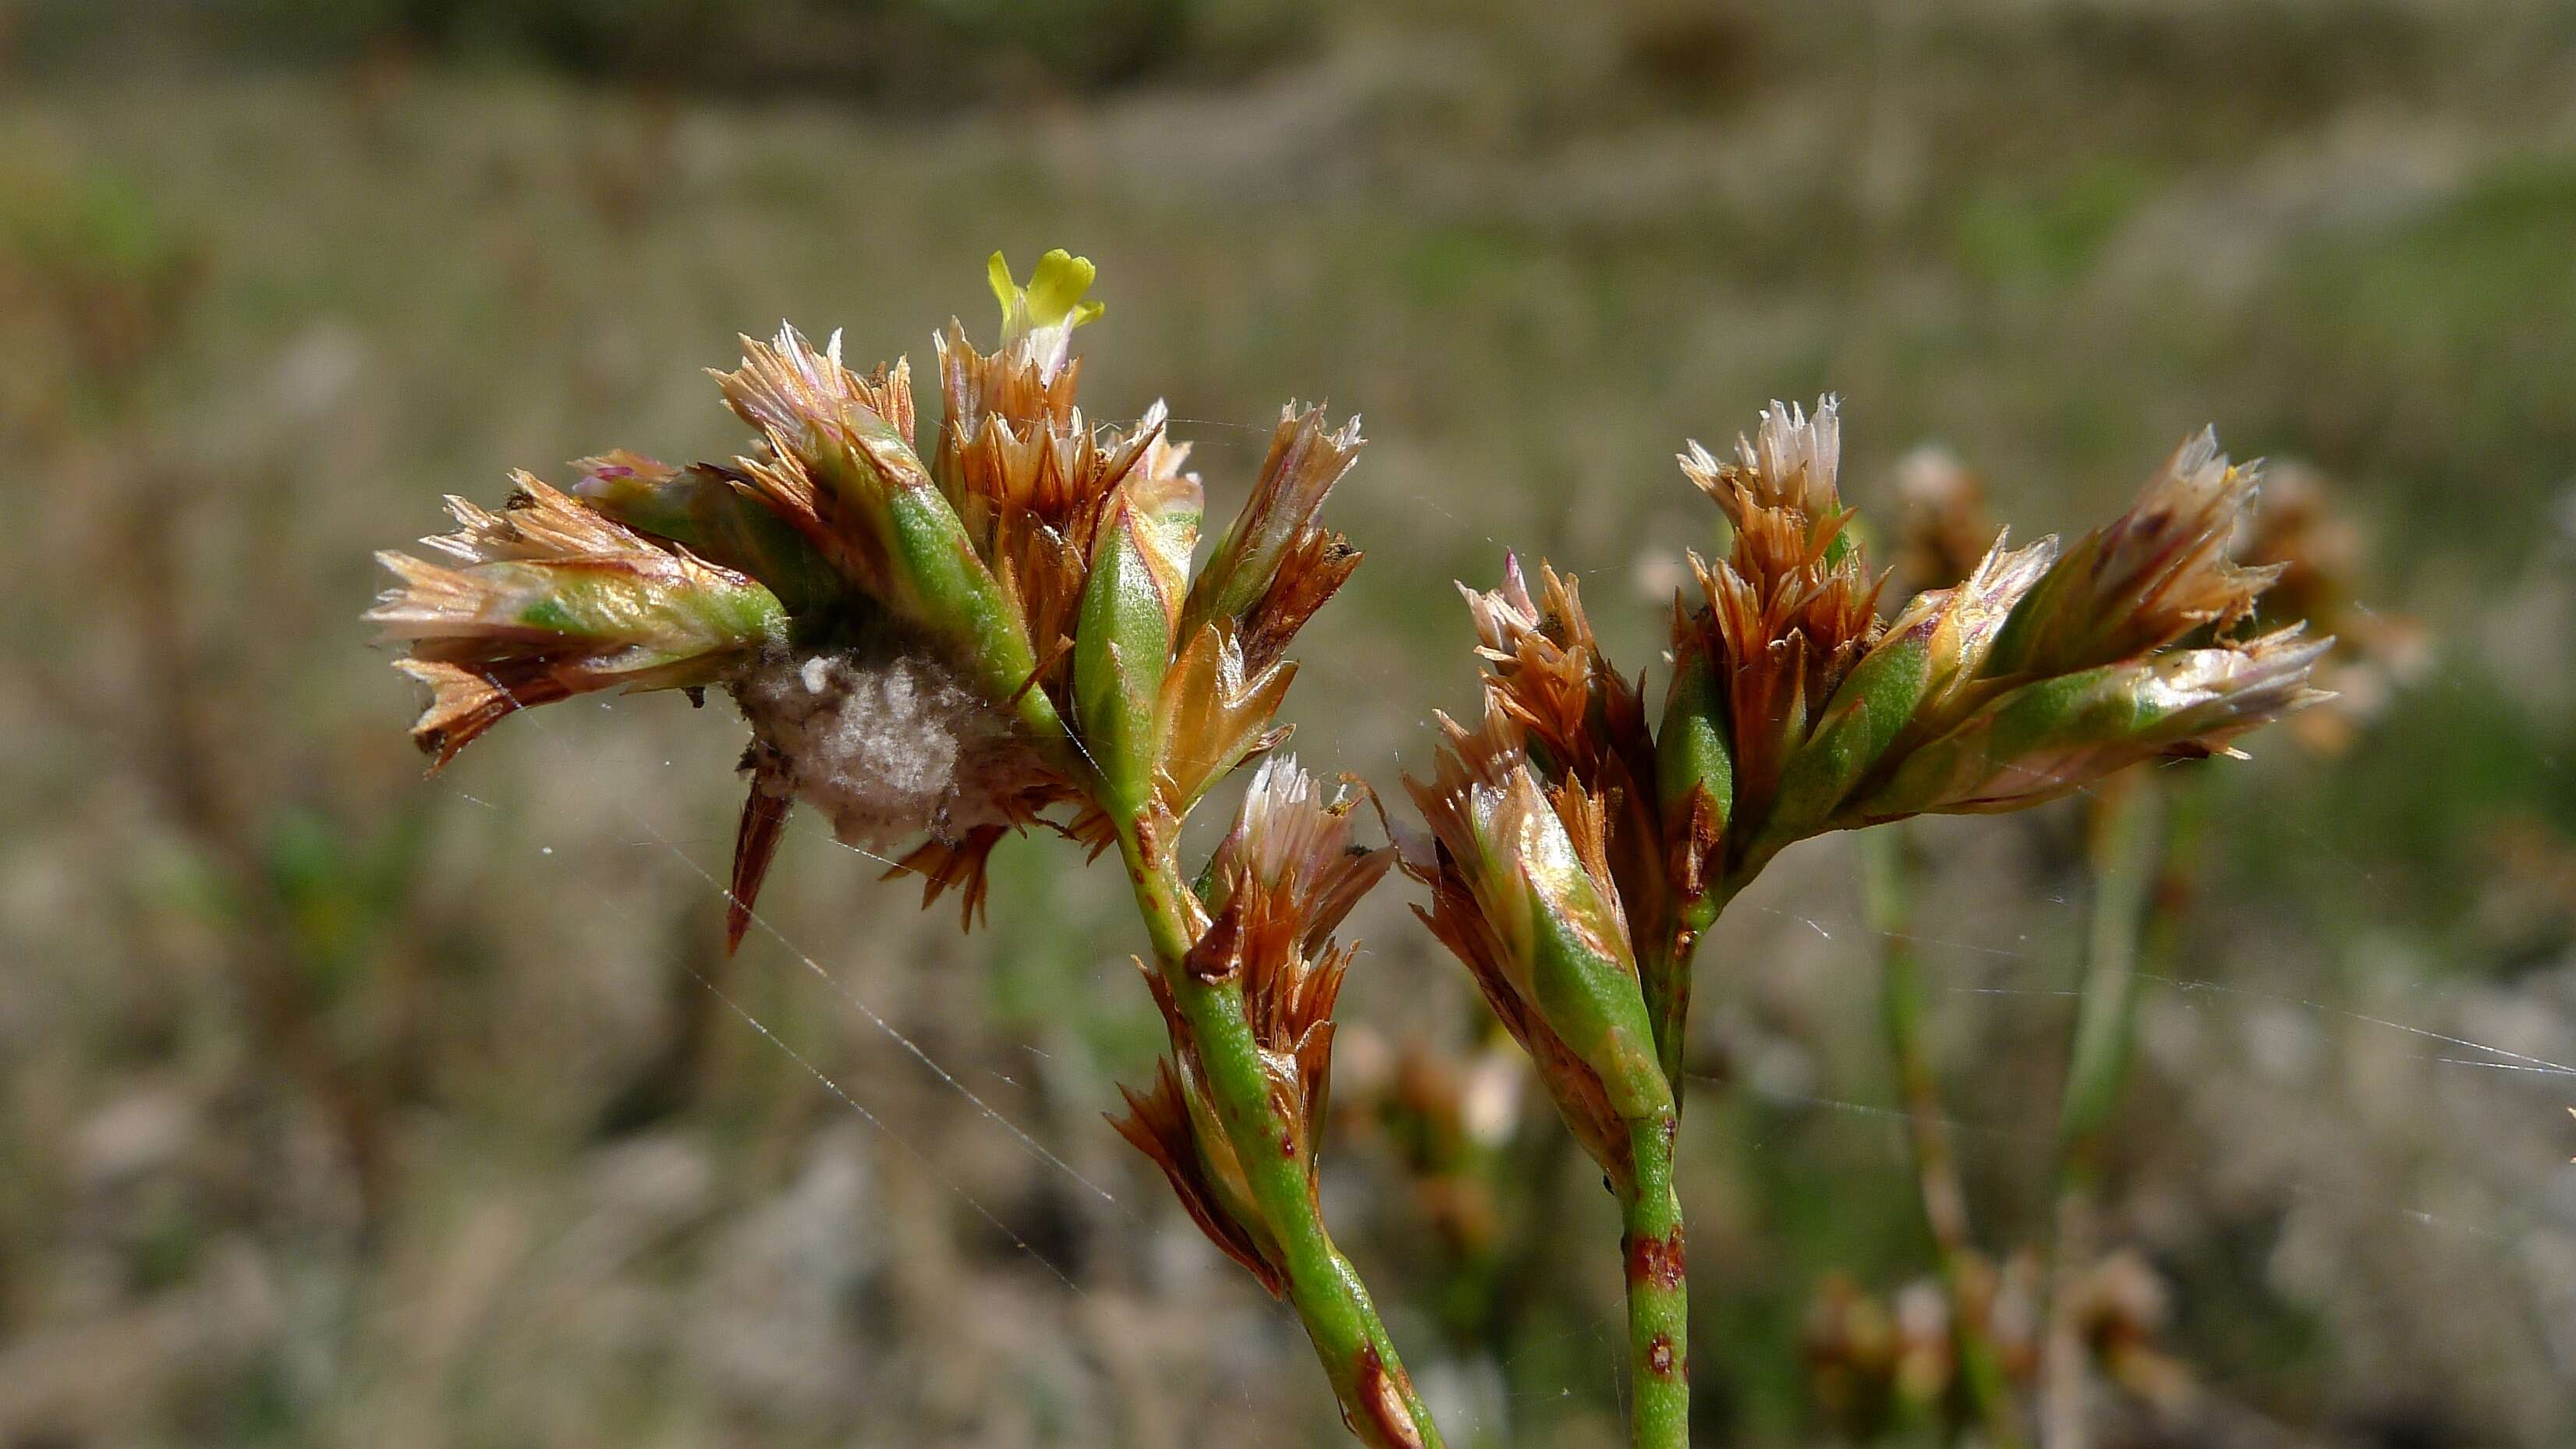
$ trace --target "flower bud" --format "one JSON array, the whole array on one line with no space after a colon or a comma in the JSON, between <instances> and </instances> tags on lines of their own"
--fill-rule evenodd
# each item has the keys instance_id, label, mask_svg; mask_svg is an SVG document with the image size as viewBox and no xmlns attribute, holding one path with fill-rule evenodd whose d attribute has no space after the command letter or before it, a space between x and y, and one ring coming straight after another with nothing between
<instances>
[{"instance_id":1,"label":"flower bud","mask_svg":"<svg viewBox=\"0 0 2576 1449\"><path fill-rule=\"evenodd\" d=\"M512 499L498 515L455 497L448 502L461 530L423 542L460 563L443 565L388 551L377 558L400 579L365 617L381 627L378 640L411 645L399 668L433 688L433 702L413 728L414 740L441 765L496 721L521 708L613 686L631 690L700 687L725 680L786 634L786 616L776 596L750 578L653 541L522 472Z\"/></svg>"},{"instance_id":2,"label":"flower bud","mask_svg":"<svg viewBox=\"0 0 2576 1449\"><path fill-rule=\"evenodd\" d=\"M1133 818L1153 800L1160 744L1156 724L1161 688L1170 661L1202 509L1202 491L1194 476L1139 470L1120 487L1097 535L1075 635L1072 682L1076 728L1100 777L1104 806L1122 818Z\"/></svg>"},{"instance_id":3,"label":"flower bud","mask_svg":"<svg viewBox=\"0 0 2576 1449\"><path fill-rule=\"evenodd\" d=\"M2309 641L2295 626L2239 645L2184 650L2041 680L2007 692L1907 756L1886 781L1846 810L1846 823L1861 824L1919 813L1984 813L2023 808L2073 791L2112 771L2160 755L2200 757L2220 752L2234 736L2326 698L2306 685L2310 670L2332 641Z\"/></svg>"},{"instance_id":4,"label":"flower bud","mask_svg":"<svg viewBox=\"0 0 2576 1449\"><path fill-rule=\"evenodd\" d=\"M1733 763L1723 701L1698 635L1677 610L1674 634L1674 664L1661 722L1655 737L1655 772L1662 831L1668 852L1667 872L1680 899L1680 910L1692 929L1704 929L1714 912L1709 908L1723 868L1723 848L1733 802Z\"/></svg>"},{"instance_id":5,"label":"flower bud","mask_svg":"<svg viewBox=\"0 0 2576 1449\"><path fill-rule=\"evenodd\" d=\"M1257 770L1233 828L1211 856L1202 900L1212 914L1223 915L1240 892L1257 889L1276 897L1265 909L1269 916L1295 923L1297 953L1316 955L1349 912L1395 863L1390 848L1362 848L1353 842L1358 800L1375 798L1351 776L1328 800L1292 756L1273 756Z\"/></svg>"},{"instance_id":6,"label":"flower bud","mask_svg":"<svg viewBox=\"0 0 2576 1449\"><path fill-rule=\"evenodd\" d=\"M1254 490L1190 588L1180 626L1185 635L1216 621L1232 621L1241 633L1247 658L1255 669L1278 657L1303 623L1337 591L1361 559L1340 536L1316 526L1315 519L1328 493L1353 464L1362 445L1357 416L1336 431L1327 431L1322 408L1299 409L1284 407Z\"/></svg>"},{"instance_id":7,"label":"flower bud","mask_svg":"<svg viewBox=\"0 0 2576 1449\"><path fill-rule=\"evenodd\" d=\"M1821 831L1853 790L1903 748L1948 728L1967 707L1990 695L1971 689L1992 642L2017 602L2054 557L2053 540L2008 553L2000 537L1966 580L1951 588L1918 595L1841 683L1812 734L1784 766L1776 803L1748 857L1759 861L1792 841Z\"/></svg>"},{"instance_id":8,"label":"flower bud","mask_svg":"<svg viewBox=\"0 0 2576 1449\"><path fill-rule=\"evenodd\" d=\"M1503 586L1486 592L1459 585L1477 630L1487 699L1523 731L1523 746L1543 786L1572 781L1604 808L1610 876L1635 940L1663 940L1672 903L1655 782L1654 748L1638 683L1623 677L1605 656L1589 623L1576 580L1541 561L1535 597L1515 555L1506 555Z\"/></svg>"},{"instance_id":9,"label":"flower bud","mask_svg":"<svg viewBox=\"0 0 2576 1449\"><path fill-rule=\"evenodd\" d=\"M1292 760L1271 760L1257 774L1234 826L1208 866L1211 923L1191 951L1186 970L1201 983L1232 988L1260 1060L1274 1119L1286 1135L1278 1147L1297 1159L1311 1193L1316 1190L1316 1154L1327 1109L1334 1003L1356 947L1333 945L1328 938L1354 903L1383 876L1392 859L1387 849L1358 849L1350 843L1356 798L1344 790L1327 799ZM1163 1169L1185 1206L1209 1237L1276 1295L1287 1285L1285 1259L1207 1087L1198 1040L1168 981L1140 965L1166 1019L1174 1049L1149 1093L1124 1092L1130 1113L1114 1125Z\"/></svg>"},{"instance_id":10,"label":"flower bud","mask_svg":"<svg viewBox=\"0 0 2576 1449\"><path fill-rule=\"evenodd\" d=\"M703 463L679 469L621 450L575 462L582 475L567 492L597 511L636 530L678 543L703 558L758 580L780 598L792 614L802 615L828 608L846 587L827 561L783 518L758 499L747 477L736 470Z\"/></svg>"},{"instance_id":11,"label":"flower bud","mask_svg":"<svg viewBox=\"0 0 2576 1449\"><path fill-rule=\"evenodd\" d=\"M1660 1068L1627 927L1604 855L1601 804L1568 781L1551 800L1527 765L1520 730L1508 717L1489 709L1482 729L1473 733L1443 718L1449 738L1433 782L1405 782L1437 838L1436 855L1407 868L1434 888L1434 909L1423 917L1463 960L1544 1070L1559 1054L1581 1065L1575 1080L1550 1083L1576 1129L1598 1156L1616 1124L1648 1118L1671 1107L1671 1089ZM1578 1120L1605 1107L1612 1122Z\"/></svg>"},{"instance_id":12,"label":"flower bud","mask_svg":"<svg viewBox=\"0 0 2576 1449\"><path fill-rule=\"evenodd\" d=\"M2127 513L2071 546L2025 594L1995 641L1983 672L1996 677L2065 675L2146 654L2205 624L2222 631L2251 613L2254 600L2281 571L2278 567L2246 567L2230 561L2225 552L2256 490L2257 469L2233 467L2206 428L2179 447Z\"/></svg>"},{"instance_id":13,"label":"flower bud","mask_svg":"<svg viewBox=\"0 0 2576 1449\"><path fill-rule=\"evenodd\" d=\"M1112 1126L1162 1170L1184 1208L1210 1241L1253 1275L1272 1296L1284 1296L1288 1281L1283 1254L1255 1200L1238 1157L1201 1088L1188 1081L1169 1058L1158 1063L1155 1082L1145 1094L1121 1086L1128 1113L1109 1117Z\"/></svg>"},{"instance_id":14,"label":"flower bud","mask_svg":"<svg viewBox=\"0 0 2576 1449\"><path fill-rule=\"evenodd\" d=\"M1719 506L1732 527L1726 556L1712 563L1691 557L1703 600L1676 631L1676 668L1695 656L1721 697L1731 796L1725 825L1739 838L1729 856L1742 857L1744 841L1763 838L1789 784L1803 792L1788 813L1811 810L1817 782L1786 780L1789 764L1828 724L1849 725L1830 709L1846 678L1882 636L1875 604L1883 579L1872 580L1837 490L1840 443L1838 406L1828 396L1812 414L1777 402L1764 411L1756 436L1739 439L1735 462L1721 463L1696 443L1679 459L1686 477ZM1828 747L1849 754L1848 740Z\"/></svg>"}]
</instances>

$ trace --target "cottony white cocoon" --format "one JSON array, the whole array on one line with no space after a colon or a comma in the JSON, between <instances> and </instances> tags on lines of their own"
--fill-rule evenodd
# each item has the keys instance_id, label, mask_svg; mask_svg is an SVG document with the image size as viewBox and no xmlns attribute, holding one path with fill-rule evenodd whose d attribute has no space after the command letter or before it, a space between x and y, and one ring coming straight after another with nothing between
<instances>
[{"instance_id":1,"label":"cottony white cocoon","mask_svg":"<svg viewBox=\"0 0 2576 1449\"><path fill-rule=\"evenodd\" d=\"M826 813L842 843L882 854L925 833L953 841L975 826L1007 821L1006 801L1033 781L1039 768L1034 755L1013 735L1010 716L988 704L946 663L920 653L867 651L807 655L775 653L733 687L736 701L796 799Z\"/></svg>"}]
</instances>

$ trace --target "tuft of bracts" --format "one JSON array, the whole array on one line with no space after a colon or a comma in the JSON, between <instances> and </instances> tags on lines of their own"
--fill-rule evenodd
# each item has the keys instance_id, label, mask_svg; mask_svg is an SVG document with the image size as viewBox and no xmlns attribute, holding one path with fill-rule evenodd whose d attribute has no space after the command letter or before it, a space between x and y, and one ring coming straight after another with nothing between
<instances>
[{"instance_id":1,"label":"tuft of bracts","mask_svg":"<svg viewBox=\"0 0 2576 1449\"><path fill-rule=\"evenodd\" d=\"M1130 821L1165 838L1217 779L1285 738L1274 718L1296 669L1285 648L1356 567L1360 555L1315 517L1362 447L1356 418L1334 427L1319 408L1284 407L1260 476L1203 568L1193 569L1204 491L1159 402L1126 427L1085 420L1072 332L1100 315L1090 262L1057 251L1021 286L996 255L989 272L1003 321L995 349L981 352L956 321L934 338L943 411L935 430L920 427L905 360L859 372L844 364L838 333L819 349L789 325L768 342L744 338L739 366L713 373L724 402L753 432L743 456L676 467L624 450L579 461L579 480L562 492L524 473L501 513L451 499L461 531L426 541L433 558L381 555L398 580L369 615L433 696L413 735L437 767L513 711L598 689L726 689L751 727L728 939L738 943L792 808L816 807L846 844L893 855L925 881L926 901L956 889L970 925L984 900L988 854L1008 835L1044 824L1100 850Z\"/></svg>"},{"instance_id":2,"label":"tuft of bracts","mask_svg":"<svg viewBox=\"0 0 2576 1449\"><path fill-rule=\"evenodd\" d=\"M1467 966L1505 1026L1528 1050L1573 1129L1618 1186L1631 1123L1658 1093L1678 1094L1692 946L1720 909L1784 847L1820 833L1935 813L1996 813L2054 800L2141 761L2229 754L2237 736L2327 698L2309 682L2332 640L2309 637L2302 622L2256 630L2258 598L2284 569L2230 556L2256 494L2257 469L2230 463L2208 431L2182 442L2121 516L2063 548L2051 537L2016 549L2000 530L1972 553L1962 536L1984 520L1981 488L1952 461L1928 455L1909 463L1908 574L1938 582L1883 617L1886 573L1874 572L1839 490L1841 410L1829 396L1812 411L1775 402L1725 460L1692 443L1679 467L1723 517L1723 551L1689 559L1693 583L1672 604L1672 669L1658 719L1649 727L1643 680L1626 678L1603 656L1572 580L1541 562L1533 577L1508 557L1499 588L1465 591L1484 677L1484 718L1472 726L1441 719L1444 743L1432 779L1406 781L1432 832L1405 863L1433 892L1425 919ZM1640 1004L1650 1057L1637 1059Z\"/></svg>"},{"instance_id":3,"label":"tuft of bracts","mask_svg":"<svg viewBox=\"0 0 2576 1449\"><path fill-rule=\"evenodd\" d=\"M1395 863L1391 849L1355 844L1356 806L1369 795L1347 780L1329 794L1289 756L1273 756L1261 763L1230 833L1215 850L1197 893L1211 918L1184 966L1196 981L1225 987L1255 1046L1274 1120L1286 1134L1276 1149L1300 1167L1310 1204L1318 1190L1317 1153L1328 1106L1333 1007L1357 945L1332 940L1344 917ZM1122 1089L1129 1109L1113 1125L1163 1170L1193 1221L1275 1295L1285 1292L1289 1274L1277 1226L1264 1211L1221 1120L1198 1039L1163 973L1136 962L1166 1019L1172 1048L1146 1092Z\"/></svg>"},{"instance_id":4,"label":"tuft of bracts","mask_svg":"<svg viewBox=\"0 0 2576 1449\"><path fill-rule=\"evenodd\" d=\"M1183 821L1219 779L1262 757L1231 831L1171 913L1190 935L1145 976L1168 1024L1171 1051L1117 1127L1160 1166L1207 1235L1276 1294L1293 1272L1283 1241L1315 1232L1315 1160L1326 1110L1335 1001L1355 948L1332 939L1345 916L1394 864L1392 850L1354 842L1365 786L1326 787L1271 752L1288 734L1275 718L1295 672L1287 647L1361 560L1317 515L1363 446L1356 418L1334 425L1320 408L1284 407L1244 505L1198 564L1205 491L1159 402L1123 427L1085 419L1072 333L1100 315L1090 262L1056 251L1021 286L997 255L989 274L1003 320L994 350L982 352L955 321L934 338L941 409L935 429L919 424L907 363L848 368L837 333L819 349L790 326L767 342L744 338L739 366L713 373L724 402L753 433L742 456L676 467L624 450L580 461L569 491L526 476L499 514L452 499L461 532L428 540L429 558L383 554L397 580L369 616L434 694L413 735L437 768L512 711L603 688L726 690L749 727L726 940L737 946L795 809L818 811L839 839L922 877L926 904L954 890L970 926L984 905L989 854L1009 835L1043 825L1098 851L1116 842L1132 855L1139 892L1163 892ZM1260 1118L1304 1180L1306 1207L1254 1188L1238 1150L1247 1116ZM1383 1359L1353 1383L1401 1385L1401 1368Z\"/></svg>"}]
</instances>

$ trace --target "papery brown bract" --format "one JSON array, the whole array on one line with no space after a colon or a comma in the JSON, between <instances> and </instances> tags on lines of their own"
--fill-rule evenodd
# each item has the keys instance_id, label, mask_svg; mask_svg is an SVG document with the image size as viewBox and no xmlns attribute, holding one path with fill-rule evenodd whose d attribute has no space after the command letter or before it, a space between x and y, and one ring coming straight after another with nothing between
<instances>
[{"instance_id":1,"label":"papery brown bract","mask_svg":"<svg viewBox=\"0 0 2576 1449\"><path fill-rule=\"evenodd\" d=\"M2078 541L2033 585L1998 637L1984 671L1995 676L2041 677L2073 673L2154 651L2205 625L2220 633L2252 614L2255 599L2281 571L2278 567L2246 567L2225 553L2256 490L2258 468L2233 466L2218 447L2214 432L2206 429L2181 445L2122 516Z\"/></svg>"},{"instance_id":2,"label":"papery brown bract","mask_svg":"<svg viewBox=\"0 0 2576 1449\"><path fill-rule=\"evenodd\" d=\"M1016 424L998 415L988 416L977 439L958 447L958 478L949 491L979 556L988 560L1027 629L1039 662L1038 684L1063 704L1070 703L1067 673L1079 606L1095 562L1104 519L1117 499L1133 496L1160 513L1176 499L1197 498L1198 478L1186 471L1188 446L1167 439L1164 408L1158 401L1131 429L1086 428L1077 409L1061 425L1048 418Z\"/></svg>"},{"instance_id":3,"label":"papery brown bract","mask_svg":"<svg viewBox=\"0 0 2576 1449\"><path fill-rule=\"evenodd\" d=\"M1206 625L1189 638L1163 679L1156 711L1163 750L1158 785L1162 808L1178 819L1216 782L1245 759L1272 749L1288 737L1289 729L1272 723L1297 670L1293 661L1277 660L1257 670L1248 666L1234 630L1221 623Z\"/></svg>"},{"instance_id":4,"label":"papery brown bract","mask_svg":"<svg viewBox=\"0 0 2576 1449\"><path fill-rule=\"evenodd\" d=\"M1254 908L1262 917L1297 923L1296 953L1317 953L1351 910L1396 863L1391 847L1363 848L1354 843L1358 804L1377 802L1364 784L1348 776L1329 799L1291 755L1266 758L1256 773L1233 828L1212 854L1203 897L1209 911L1223 913L1246 891L1260 894Z\"/></svg>"},{"instance_id":5,"label":"papery brown bract","mask_svg":"<svg viewBox=\"0 0 2576 1449\"><path fill-rule=\"evenodd\" d=\"M1248 667L1258 670L1279 657L1301 627L1344 583L1361 558L1340 535L1319 527L1314 521L1328 493L1353 464L1363 444L1358 417L1329 432L1322 407L1300 410L1292 404L1283 409L1255 487L1193 584L1179 625L1185 637L1209 625L1229 620L1242 640Z\"/></svg>"},{"instance_id":6,"label":"papery brown bract","mask_svg":"<svg viewBox=\"0 0 2576 1449\"><path fill-rule=\"evenodd\" d=\"M1863 551L1847 533L1852 514L1840 504L1835 475L1840 453L1838 402L1828 396L1813 415L1777 402L1764 412L1755 437L1739 439L1736 461L1722 465L1696 444L1680 459L1686 478L1719 505L1734 529L1728 553L1713 564L1693 555L1690 562L1701 593L1701 606L1683 616L1675 641L1676 654L1699 659L1721 693L1731 754L1733 802L1729 821L1738 832L1768 819L1788 760L1813 734L1830 699L1882 631L1875 608L1883 579L1871 579Z\"/></svg>"},{"instance_id":7,"label":"papery brown bract","mask_svg":"<svg viewBox=\"0 0 2576 1449\"><path fill-rule=\"evenodd\" d=\"M1186 1087L1171 1060L1158 1062L1154 1084L1144 1093L1120 1087L1128 1112L1108 1118L1119 1133L1161 1169L1190 1217L1219 1249L1247 1270L1274 1297L1284 1296L1287 1284L1285 1272L1272 1261L1273 1248L1265 1244L1251 1224L1259 1219L1229 1144L1218 1136L1212 1149L1222 1156L1223 1167L1215 1166L1201 1153L1201 1134Z\"/></svg>"},{"instance_id":8,"label":"papery brown bract","mask_svg":"<svg viewBox=\"0 0 2576 1449\"><path fill-rule=\"evenodd\" d=\"M912 587L893 556L888 495L928 484L928 476L908 454L912 411L909 368L901 362L864 379L842 364L838 333L820 353L795 329L783 324L772 343L741 336L742 362L733 372L714 371L725 401L766 443L764 455L738 460L737 470L754 492L859 589L894 606L908 599Z\"/></svg>"},{"instance_id":9,"label":"papery brown bract","mask_svg":"<svg viewBox=\"0 0 2576 1449\"><path fill-rule=\"evenodd\" d=\"M737 951L755 916L756 902L792 811L793 798L768 750L756 743L748 751L742 768L750 777L749 788L737 822L736 842L728 880L725 944L728 955Z\"/></svg>"},{"instance_id":10,"label":"papery brown bract","mask_svg":"<svg viewBox=\"0 0 2576 1449\"><path fill-rule=\"evenodd\" d=\"M1487 698L1523 728L1533 763L1549 780L1573 780L1607 817L1604 850L1621 905L1638 940L1660 940L1669 929L1670 896L1656 782L1655 746L1637 684L1622 677L1603 653L1586 616L1575 580L1540 562L1540 592L1534 600L1516 556L1506 556L1503 586L1484 593L1460 586L1475 624Z\"/></svg>"}]
</instances>

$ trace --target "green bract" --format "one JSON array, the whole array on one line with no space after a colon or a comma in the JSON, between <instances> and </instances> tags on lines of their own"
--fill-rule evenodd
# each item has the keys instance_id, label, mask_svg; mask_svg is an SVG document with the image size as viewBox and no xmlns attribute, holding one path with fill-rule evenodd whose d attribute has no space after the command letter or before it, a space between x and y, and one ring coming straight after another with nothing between
<instances>
[{"instance_id":1,"label":"green bract","mask_svg":"<svg viewBox=\"0 0 2576 1449\"><path fill-rule=\"evenodd\" d=\"M2236 647L2196 649L2079 672L2022 686L1979 709L1954 729L1914 751L1882 786L1852 805L1846 823L1859 824L1919 813L1984 813L2021 808L2065 795L2119 768L2166 753L2211 754L2232 737L2320 697L2306 685L2309 670L2331 641L2306 641L2295 627Z\"/></svg>"},{"instance_id":2,"label":"green bract","mask_svg":"<svg viewBox=\"0 0 2576 1449\"><path fill-rule=\"evenodd\" d=\"M618 452L577 461L581 476L568 491L588 505L634 529L677 543L706 559L761 581L796 615L830 609L846 587L827 561L784 519L757 500L744 474L706 463L676 469L633 453Z\"/></svg>"},{"instance_id":3,"label":"green bract","mask_svg":"<svg viewBox=\"0 0 2576 1449\"><path fill-rule=\"evenodd\" d=\"M1101 779L1106 804L1121 818L1136 816L1151 803L1163 747L1157 731L1158 702L1173 650L1191 551L1196 541L1203 507L1200 486L1188 475L1139 475L1122 487L1096 540L1088 583L1080 605L1073 664L1075 723Z\"/></svg>"}]
</instances>

